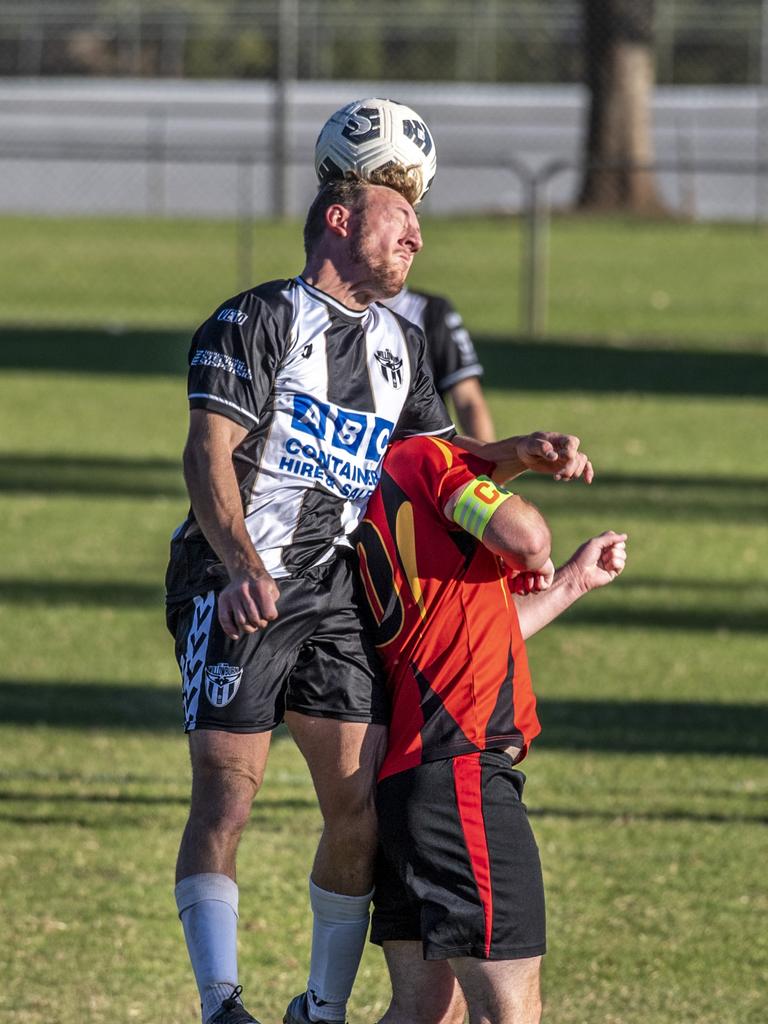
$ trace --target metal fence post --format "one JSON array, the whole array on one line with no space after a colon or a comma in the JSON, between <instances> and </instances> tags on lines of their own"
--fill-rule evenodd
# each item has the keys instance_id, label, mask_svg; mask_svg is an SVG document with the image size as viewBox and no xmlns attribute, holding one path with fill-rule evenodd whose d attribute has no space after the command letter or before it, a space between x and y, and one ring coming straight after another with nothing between
<instances>
[{"instance_id":1,"label":"metal fence post","mask_svg":"<svg viewBox=\"0 0 768 1024\"><path fill-rule=\"evenodd\" d=\"M527 202L524 209L521 269L522 273L521 296L521 323L523 331L529 337L539 337L546 329L547 298L548 244L549 217L546 202L542 202L542 192L546 187L547 167L543 171L529 173L525 181Z\"/></svg>"},{"instance_id":2,"label":"metal fence post","mask_svg":"<svg viewBox=\"0 0 768 1024\"><path fill-rule=\"evenodd\" d=\"M766 102L768 98L768 0L762 0L761 9L760 58L760 87L758 91L757 134L757 162L760 166L766 161L766 144L768 121L768 106ZM766 216L766 201L768 190L764 172L759 171L756 182L756 220L758 224L764 223Z\"/></svg>"}]
</instances>

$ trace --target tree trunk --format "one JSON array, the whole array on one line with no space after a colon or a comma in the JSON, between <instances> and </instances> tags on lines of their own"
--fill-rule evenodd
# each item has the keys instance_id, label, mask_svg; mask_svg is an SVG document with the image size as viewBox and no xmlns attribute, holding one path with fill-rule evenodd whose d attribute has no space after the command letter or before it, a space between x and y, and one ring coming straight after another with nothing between
<instances>
[{"instance_id":1,"label":"tree trunk","mask_svg":"<svg viewBox=\"0 0 768 1024\"><path fill-rule=\"evenodd\" d=\"M599 210L659 214L664 212L652 172L632 169L653 163L654 153L651 118L651 105L655 76L653 45L654 0L584 0L586 77L590 95L589 120L584 154L585 168L578 203L578 207Z\"/></svg>"}]
</instances>

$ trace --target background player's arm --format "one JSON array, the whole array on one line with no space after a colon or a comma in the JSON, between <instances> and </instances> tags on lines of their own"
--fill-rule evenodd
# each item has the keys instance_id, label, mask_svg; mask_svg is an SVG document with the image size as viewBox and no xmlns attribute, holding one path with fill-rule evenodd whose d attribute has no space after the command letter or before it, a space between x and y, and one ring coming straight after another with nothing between
<instances>
[{"instance_id":1,"label":"background player's arm","mask_svg":"<svg viewBox=\"0 0 768 1024\"><path fill-rule=\"evenodd\" d=\"M627 535L607 531L583 543L565 564L556 570L551 585L541 593L532 593L528 596L514 595L522 636L527 639L552 621L582 596L592 590L609 584L623 571L626 561L626 545ZM519 581L515 578L513 585Z\"/></svg>"},{"instance_id":2,"label":"background player's arm","mask_svg":"<svg viewBox=\"0 0 768 1024\"><path fill-rule=\"evenodd\" d=\"M551 537L547 523L536 507L515 493L508 497L495 509L483 531L480 539L484 546L500 557L509 568L521 571L526 570L533 571L542 569L550 559ZM451 494L444 507L446 518L453 519L456 505L468 485L464 484Z\"/></svg>"},{"instance_id":3,"label":"background player's arm","mask_svg":"<svg viewBox=\"0 0 768 1024\"><path fill-rule=\"evenodd\" d=\"M246 429L224 416L201 409L192 409L190 415L190 426L183 458L184 474L194 514L206 538L227 569L230 582L220 593L218 602L219 620L226 634L237 640L242 633L252 633L277 617L275 604L279 591L255 549L246 528L241 498L232 458L234 451L247 434Z\"/></svg>"},{"instance_id":4,"label":"background player's arm","mask_svg":"<svg viewBox=\"0 0 768 1024\"><path fill-rule=\"evenodd\" d=\"M492 418L478 377L471 377L464 380L458 381L450 390L450 398L453 403L461 429L472 438L484 442L491 442L495 440L495 433Z\"/></svg>"}]
</instances>

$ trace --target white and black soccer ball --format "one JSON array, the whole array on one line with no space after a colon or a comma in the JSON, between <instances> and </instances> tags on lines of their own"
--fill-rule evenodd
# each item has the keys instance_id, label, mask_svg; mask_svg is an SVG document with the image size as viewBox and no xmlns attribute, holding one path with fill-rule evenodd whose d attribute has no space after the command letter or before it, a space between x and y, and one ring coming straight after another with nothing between
<instances>
[{"instance_id":1,"label":"white and black soccer ball","mask_svg":"<svg viewBox=\"0 0 768 1024\"><path fill-rule=\"evenodd\" d=\"M432 183L436 170L436 150L432 134L423 118L409 107L389 99L367 98L352 102L331 115L320 132L315 149L315 167L318 179L321 184L344 175L348 171L353 171L366 179L375 171L393 164L397 164L418 170L421 178L421 189L417 202L421 201Z\"/></svg>"}]
</instances>

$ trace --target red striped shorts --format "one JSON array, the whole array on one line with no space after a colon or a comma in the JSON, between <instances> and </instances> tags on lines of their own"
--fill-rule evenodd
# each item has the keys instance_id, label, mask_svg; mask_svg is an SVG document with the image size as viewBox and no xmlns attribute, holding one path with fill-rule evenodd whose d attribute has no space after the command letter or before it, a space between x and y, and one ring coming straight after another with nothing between
<instances>
[{"instance_id":1,"label":"red striped shorts","mask_svg":"<svg viewBox=\"0 0 768 1024\"><path fill-rule=\"evenodd\" d=\"M525 778L506 753L491 750L430 762L386 778L378 785L377 802L380 835L371 941L380 944L386 941L421 940L427 961L467 956L493 960L516 959L542 955L546 947L544 893L538 849L521 798Z\"/></svg>"}]
</instances>

